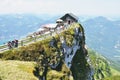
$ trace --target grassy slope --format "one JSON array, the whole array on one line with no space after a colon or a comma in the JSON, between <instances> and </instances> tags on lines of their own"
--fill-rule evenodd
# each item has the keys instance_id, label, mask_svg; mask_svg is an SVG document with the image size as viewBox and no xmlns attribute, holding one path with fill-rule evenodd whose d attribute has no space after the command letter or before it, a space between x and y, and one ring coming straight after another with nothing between
<instances>
[{"instance_id":1,"label":"grassy slope","mask_svg":"<svg viewBox=\"0 0 120 80\"><path fill-rule=\"evenodd\" d=\"M6 60L4 61L0 60L0 80L38 80L38 78L34 76L33 71L34 71L34 67L36 66L35 64L37 63L33 62L21 61L11 60ZM51 70L49 71L47 77L48 75L48 80L49 80L54 77L55 80L59 80L60 77L64 75L62 72L58 72L54 70ZM106 78L103 80L118 80L120 79L119 74L120 76L120 72L111 67L112 76ZM93 63L98 56L94 54L94 52L92 52L93 54L89 53L91 54L89 55L93 62L92 61L93 66L94 65ZM64 67L66 70L65 66ZM92 51L88 51L90 52ZM64 71L63 69L62 71Z\"/></svg>"},{"instance_id":2,"label":"grassy slope","mask_svg":"<svg viewBox=\"0 0 120 80\"><path fill-rule=\"evenodd\" d=\"M33 72L34 70L35 65L36 67L36 63L34 62L21 61L11 60L4 60L6 61L0 60L0 66L1 64L0 69L0 80L38 80L38 78L34 76ZM49 70L47 76L47 80L60 80L61 77L67 74L62 72L64 71L68 71L65 65L64 64L62 70L58 72L59 71L53 70ZM71 80L73 80L72 76L70 79Z\"/></svg>"},{"instance_id":3,"label":"grassy slope","mask_svg":"<svg viewBox=\"0 0 120 80\"><path fill-rule=\"evenodd\" d=\"M120 80L120 72L115 69L111 67L111 70L112 76L106 78L103 80Z\"/></svg>"},{"instance_id":4,"label":"grassy slope","mask_svg":"<svg viewBox=\"0 0 120 80\"><path fill-rule=\"evenodd\" d=\"M33 74L33 72L35 64L34 62L30 62L20 61L14 61L10 60L6 61L1 61L0 59L0 80L38 80Z\"/></svg>"},{"instance_id":5,"label":"grassy slope","mask_svg":"<svg viewBox=\"0 0 120 80\"><path fill-rule=\"evenodd\" d=\"M108 60L104 57L94 51L93 51L89 49L90 50L88 50L91 61L93 66L95 70L95 74L94 77L96 80L100 79L101 80L101 79L99 78L103 77L103 79L102 80L116 80L120 80L120 72L118 71L113 67L108 64ZM102 72L98 72L98 68L99 70Z\"/></svg>"},{"instance_id":6,"label":"grassy slope","mask_svg":"<svg viewBox=\"0 0 120 80\"><path fill-rule=\"evenodd\" d=\"M111 71L113 76L120 75L120 72L115 69L111 67Z\"/></svg>"}]
</instances>

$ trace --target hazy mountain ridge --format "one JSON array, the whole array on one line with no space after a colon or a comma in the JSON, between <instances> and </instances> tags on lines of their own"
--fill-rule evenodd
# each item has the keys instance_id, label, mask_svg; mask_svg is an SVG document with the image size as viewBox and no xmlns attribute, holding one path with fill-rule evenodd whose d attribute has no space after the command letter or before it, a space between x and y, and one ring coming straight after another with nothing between
<instances>
[{"instance_id":1,"label":"hazy mountain ridge","mask_svg":"<svg viewBox=\"0 0 120 80\"><path fill-rule=\"evenodd\" d=\"M120 56L120 53L116 50L119 50L119 46L117 46L115 49L115 45L118 45L119 44L120 38L119 33L120 35L120 24L119 26L120 22L118 21L113 21L106 19L108 18L102 17L95 17L97 18L86 20L88 21L84 21L83 24L86 31L85 31L87 39L86 39L88 46L96 50L106 56L110 58L114 58L115 55Z\"/></svg>"},{"instance_id":2,"label":"hazy mountain ridge","mask_svg":"<svg viewBox=\"0 0 120 80\"><path fill-rule=\"evenodd\" d=\"M45 19L41 16L29 15L28 14L24 15L20 14L22 15L15 14L17 15L0 15L0 29L1 27L0 32L0 40L4 42L5 41L11 40L16 38L19 39L20 37L28 35L28 33L34 32L35 31L43 24L48 23L50 21L49 18L47 22L47 20L43 20Z\"/></svg>"}]
</instances>

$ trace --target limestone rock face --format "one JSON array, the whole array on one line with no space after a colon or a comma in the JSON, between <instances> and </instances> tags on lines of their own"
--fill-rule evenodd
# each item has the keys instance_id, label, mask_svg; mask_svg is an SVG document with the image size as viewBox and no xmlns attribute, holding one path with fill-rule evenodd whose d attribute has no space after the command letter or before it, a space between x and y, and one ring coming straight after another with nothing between
<instances>
[{"instance_id":1,"label":"limestone rock face","mask_svg":"<svg viewBox=\"0 0 120 80\"><path fill-rule=\"evenodd\" d=\"M69 70L71 75L72 76L74 80L90 80L94 79L92 78L94 73L93 72L92 67L91 69L90 62L87 60L89 59L88 56L87 49L86 51L85 44L85 38L84 31L83 27L79 24L77 23L75 23L70 26L69 27L69 28L65 30L59 34L58 33L59 38L57 39L59 39L57 43L60 43L60 47L58 49L62 55L62 60L63 62ZM50 43L54 43L53 38ZM56 65L58 64L54 65L57 67ZM55 45L54 47L56 48Z\"/></svg>"}]
</instances>

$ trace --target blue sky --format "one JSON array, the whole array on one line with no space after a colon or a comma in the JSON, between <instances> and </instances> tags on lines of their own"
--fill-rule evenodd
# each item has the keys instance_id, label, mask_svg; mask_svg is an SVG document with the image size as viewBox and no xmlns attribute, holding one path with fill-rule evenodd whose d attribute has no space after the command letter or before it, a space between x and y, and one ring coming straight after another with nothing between
<instances>
[{"instance_id":1,"label":"blue sky","mask_svg":"<svg viewBox=\"0 0 120 80\"><path fill-rule=\"evenodd\" d=\"M120 0L0 0L0 14L8 14L25 13L42 14L61 14L65 13L70 12L74 13L78 15L93 15L97 16L95 15L108 16L120 16Z\"/></svg>"}]
</instances>

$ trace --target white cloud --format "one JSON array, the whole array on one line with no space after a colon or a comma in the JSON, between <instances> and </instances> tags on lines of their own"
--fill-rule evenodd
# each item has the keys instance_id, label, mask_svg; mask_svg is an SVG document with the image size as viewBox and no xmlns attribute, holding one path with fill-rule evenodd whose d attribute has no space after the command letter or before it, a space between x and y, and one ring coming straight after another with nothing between
<instances>
[{"instance_id":1,"label":"white cloud","mask_svg":"<svg viewBox=\"0 0 120 80\"><path fill-rule=\"evenodd\" d=\"M120 1L118 0L0 0L0 13L3 14L8 13L6 14L11 13L39 13L37 14L41 13L56 14L61 14L67 12L72 12L77 14L90 15L119 15L120 13L119 6L120 8Z\"/></svg>"}]
</instances>

